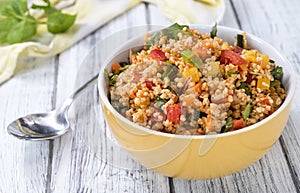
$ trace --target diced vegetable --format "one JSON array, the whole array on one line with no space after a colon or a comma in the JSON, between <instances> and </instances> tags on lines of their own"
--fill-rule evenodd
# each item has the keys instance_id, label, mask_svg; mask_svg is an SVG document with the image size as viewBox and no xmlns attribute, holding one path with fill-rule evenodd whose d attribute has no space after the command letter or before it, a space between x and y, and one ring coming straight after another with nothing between
<instances>
[{"instance_id":1,"label":"diced vegetable","mask_svg":"<svg viewBox=\"0 0 300 193\"><path fill-rule=\"evenodd\" d=\"M145 80L146 86L149 90L153 90L152 87L156 85L151 81L149 80Z\"/></svg>"},{"instance_id":2,"label":"diced vegetable","mask_svg":"<svg viewBox=\"0 0 300 193\"><path fill-rule=\"evenodd\" d=\"M156 105L159 109L160 108L167 102L166 100L161 98L160 95L156 95L158 96L155 96L156 101Z\"/></svg>"},{"instance_id":3,"label":"diced vegetable","mask_svg":"<svg viewBox=\"0 0 300 193\"><path fill-rule=\"evenodd\" d=\"M246 94L249 95L251 95L251 92L249 88L247 83L245 82L241 82L239 87L237 88L240 89L244 89Z\"/></svg>"},{"instance_id":4,"label":"diced vegetable","mask_svg":"<svg viewBox=\"0 0 300 193\"><path fill-rule=\"evenodd\" d=\"M268 55L264 54L260 54L261 58L262 56L261 66L264 70L267 66L270 60Z\"/></svg>"},{"instance_id":5,"label":"diced vegetable","mask_svg":"<svg viewBox=\"0 0 300 193\"><path fill-rule=\"evenodd\" d=\"M171 39L176 39L177 41L178 37L178 33L180 32L184 32L183 33L186 31L183 31L184 28L189 29L189 26L187 25L180 25L177 23L172 24L174 25L169 26L169 27L162 30L161 33L162 35L166 35L167 37Z\"/></svg>"},{"instance_id":6,"label":"diced vegetable","mask_svg":"<svg viewBox=\"0 0 300 193\"><path fill-rule=\"evenodd\" d=\"M239 48L244 48L244 36L241 34L237 34L237 38L236 36L237 42L237 46L241 47Z\"/></svg>"},{"instance_id":7,"label":"diced vegetable","mask_svg":"<svg viewBox=\"0 0 300 193\"><path fill-rule=\"evenodd\" d=\"M167 109L167 119L173 123L176 124L180 123L180 118L182 109L182 105L179 103L177 104L175 104L167 106L166 111Z\"/></svg>"},{"instance_id":8,"label":"diced vegetable","mask_svg":"<svg viewBox=\"0 0 300 193\"><path fill-rule=\"evenodd\" d=\"M194 89L195 92L200 93L201 92L201 88L202 84L200 82L196 84L193 89Z\"/></svg>"},{"instance_id":9,"label":"diced vegetable","mask_svg":"<svg viewBox=\"0 0 300 193\"><path fill-rule=\"evenodd\" d=\"M230 77L230 76L234 74L238 74L240 72L232 71L226 71L226 75Z\"/></svg>"},{"instance_id":10,"label":"diced vegetable","mask_svg":"<svg viewBox=\"0 0 300 193\"><path fill-rule=\"evenodd\" d=\"M270 79L266 77L262 77L264 78L258 78L257 83L257 88L259 88L263 90L265 89L269 89L270 87Z\"/></svg>"},{"instance_id":11,"label":"diced vegetable","mask_svg":"<svg viewBox=\"0 0 300 193\"><path fill-rule=\"evenodd\" d=\"M153 45L159 40L160 36L167 36L167 38L172 39L178 40L178 33L181 32L183 34L188 34L192 33L188 31L184 31L184 29L189 29L189 26L185 25L180 25L176 23L175 23L170 26L160 31L156 32L154 36L146 42L146 46L149 48Z\"/></svg>"},{"instance_id":12,"label":"diced vegetable","mask_svg":"<svg viewBox=\"0 0 300 193\"><path fill-rule=\"evenodd\" d=\"M156 32L152 38L148 40L147 39L146 45L148 48L148 49L158 41L160 37L161 33L162 32Z\"/></svg>"},{"instance_id":13,"label":"diced vegetable","mask_svg":"<svg viewBox=\"0 0 300 193\"><path fill-rule=\"evenodd\" d=\"M202 60L191 51L192 50L186 49L188 50L184 50L180 52L180 53L183 58L185 62L190 62L195 66L201 71L203 69L201 69L203 64Z\"/></svg>"},{"instance_id":14,"label":"diced vegetable","mask_svg":"<svg viewBox=\"0 0 300 193\"><path fill-rule=\"evenodd\" d=\"M282 67L278 66L276 66L271 72L271 73L275 80L279 80L281 82L282 81L283 73Z\"/></svg>"},{"instance_id":15,"label":"diced vegetable","mask_svg":"<svg viewBox=\"0 0 300 193\"><path fill-rule=\"evenodd\" d=\"M166 61L168 60L165 55L165 54L162 50L156 49L152 50L151 50L149 54L149 57L156 60L161 61Z\"/></svg>"},{"instance_id":16,"label":"diced vegetable","mask_svg":"<svg viewBox=\"0 0 300 193\"><path fill-rule=\"evenodd\" d=\"M231 130L237 130L245 127L244 122L244 121L242 118L237 120L232 120L232 125Z\"/></svg>"},{"instance_id":17,"label":"diced vegetable","mask_svg":"<svg viewBox=\"0 0 300 193\"><path fill-rule=\"evenodd\" d=\"M281 85L281 82L279 80L275 80L270 82L270 87L276 87Z\"/></svg>"},{"instance_id":18,"label":"diced vegetable","mask_svg":"<svg viewBox=\"0 0 300 193\"><path fill-rule=\"evenodd\" d=\"M222 50L221 53L221 57L220 59L221 63L226 64L233 63L231 64L238 65L240 67L242 65L247 64L247 62L237 53L233 51L229 50Z\"/></svg>"},{"instance_id":19,"label":"diced vegetable","mask_svg":"<svg viewBox=\"0 0 300 193\"><path fill-rule=\"evenodd\" d=\"M180 92L180 94L184 93L188 87L188 85L190 82L192 78L191 77L190 75L189 77L186 78L188 79L186 79Z\"/></svg>"},{"instance_id":20,"label":"diced vegetable","mask_svg":"<svg viewBox=\"0 0 300 193\"><path fill-rule=\"evenodd\" d=\"M242 48L238 46L234 46L233 49L233 51L239 54L243 51L243 48Z\"/></svg>"},{"instance_id":21,"label":"diced vegetable","mask_svg":"<svg viewBox=\"0 0 300 193\"><path fill-rule=\"evenodd\" d=\"M207 73L206 76L210 76L215 77L219 75L220 73L220 62L210 62L210 68L211 66L210 71L209 69Z\"/></svg>"},{"instance_id":22,"label":"diced vegetable","mask_svg":"<svg viewBox=\"0 0 300 193\"><path fill-rule=\"evenodd\" d=\"M111 68L113 73L118 72L119 72L120 68L121 68L121 66L119 62L115 62L112 66Z\"/></svg>"},{"instance_id":23,"label":"diced vegetable","mask_svg":"<svg viewBox=\"0 0 300 193\"><path fill-rule=\"evenodd\" d=\"M183 73L183 76L187 78L187 77L191 77L191 81L194 82L198 82L200 78L200 76L197 68L195 67L190 68L186 69Z\"/></svg>"},{"instance_id":24,"label":"diced vegetable","mask_svg":"<svg viewBox=\"0 0 300 193\"><path fill-rule=\"evenodd\" d=\"M210 33L210 37L213 38L217 36L217 23L215 23L215 24L212 28L211 32Z\"/></svg>"},{"instance_id":25,"label":"diced vegetable","mask_svg":"<svg viewBox=\"0 0 300 193\"><path fill-rule=\"evenodd\" d=\"M256 62L256 55L257 51L255 50L250 50L248 51L243 55L245 60L248 62Z\"/></svg>"},{"instance_id":26,"label":"diced vegetable","mask_svg":"<svg viewBox=\"0 0 300 193\"><path fill-rule=\"evenodd\" d=\"M232 117L228 117L226 120L226 125L222 128L221 133L227 132L231 127L232 129Z\"/></svg>"},{"instance_id":27,"label":"diced vegetable","mask_svg":"<svg viewBox=\"0 0 300 193\"><path fill-rule=\"evenodd\" d=\"M245 122L246 122L246 121L249 117L251 112L252 106L250 103L248 103L244 111L243 118Z\"/></svg>"},{"instance_id":28,"label":"diced vegetable","mask_svg":"<svg viewBox=\"0 0 300 193\"><path fill-rule=\"evenodd\" d=\"M169 77L170 81L171 80L175 77L178 72L178 68L174 65L170 64L168 64L166 68L166 69L162 75L163 78Z\"/></svg>"}]
</instances>

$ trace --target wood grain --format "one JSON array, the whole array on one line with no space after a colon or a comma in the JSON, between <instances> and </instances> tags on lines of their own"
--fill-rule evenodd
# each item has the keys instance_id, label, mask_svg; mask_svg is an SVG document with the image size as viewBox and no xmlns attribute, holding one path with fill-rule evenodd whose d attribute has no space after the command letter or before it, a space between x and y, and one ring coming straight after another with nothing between
<instances>
[{"instance_id":1,"label":"wood grain","mask_svg":"<svg viewBox=\"0 0 300 193\"><path fill-rule=\"evenodd\" d=\"M149 4L142 4L103 26L61 54L51 59L28 59L31 66L22 66L22 60L15 76L0 87L0 123L2 127L0 135L4 136L0 142L0 193L20 192L37 193L43 192L50 193L73 192L173 192L267 192L300 192L300 142L300 124L298 120L300 116L300 87L298 83L292 107L290 117L282 136L272 149L261 159L249 167L237 173L221 178L209 180L186 180L169 178L148 170L130 158L115 142L108 130L100 107L96 87L90 87L83 92L71 107L69 116L72 124L71 131L59 139L53 141L35 142L21 141L8 135L5 128L8 123L17 117L33 112L47 111L58 105L78 87L99 71L101 65L111 53L110 37L117 37L115 41L121 43L139 33L134 30L123 30L129 27L135 27L148 24L155 25L168 25L173 23L163 15L156 6ZM300 25L298 19L300 15L299 11L300 1L296 0L285 1L277 0L253 1L239 0L225 0L227 10L223 19L219 24L241 29L257 36L267 41L285 55L294 66L297 80L300 80L300 40L298 36ZM116 36L111 35L116 33L122 33Z\"/></svg>"},{"instance_id":2,"label":"wood grain","mask_svg":"<svg viewBox=\"0 0 300 193\"><path fill-rule=\"evenodd\" d=\"M59 193L64 191L67 192L168 192L168 178L159 175L145 169L134 161L115 143L107 138L105 130L106 125L100 107L97 103L97 94L93 87L81 95L73 106L74 120L73 130L60 139L54 141L51 184L50 191ZM116 33L120 30L129 27L146 24L145 5L140 5L106 25L87 38L80 42L71 49L67 51L60 56L59 61L67 66L59 68L58 79L61 79L62 85L58 85L58 96L59 98L67 92L64 87L72 82L76 82L80 84L84 82L95 74L99 72L99 66L105 59L109 53L98 53L97 51L104 50L102 46L110 46L108 45L102 45L110 40L101 41L110 34ZM62 81L66 74L72 73L77 74L77 72L70 69L74 63L80 71L77 81L72 80L67 83ZM122 42L135 35L134 31L123 30L125 33L120 34L115 41ZM90 50L93 46L97 46L85 56L80 54ZM72 54L73 59L72 63L66 62L71 56ZM82 43L87 49L81 51L82 47ZM136 18L133 22L127 18ZM83 65L78 68L79 61ZM100 108L95 110L95 107ZM97 115L94 114L97 110ZM98 40L100 43L96 44Z\"/></svg>"},{"instance_id":3,"label":"wood grain","mask_svg":"<svg viewBox=\"0 0 300 193\"><path fill-rule=\"evenodd\" d=\"M0 104L1 108L0 115L0 123L1 127L0 134L2 137L0 144L1 149L0 154L0 192L6 193L7 192L45 192L48 173L47 169L48 165L49 142L45 141L41 142L31 142L19 140L7 134L6 130L6 126L17 117L19 117L34 112L41 112L52 109L52 101L53 89L55 85L54 77L56 64L54 59L41 60L33 59L27 59L30 65L25 67L21 60L20 65L14 78L1 85L0 90Z\"/></svg>"}]
</instances>

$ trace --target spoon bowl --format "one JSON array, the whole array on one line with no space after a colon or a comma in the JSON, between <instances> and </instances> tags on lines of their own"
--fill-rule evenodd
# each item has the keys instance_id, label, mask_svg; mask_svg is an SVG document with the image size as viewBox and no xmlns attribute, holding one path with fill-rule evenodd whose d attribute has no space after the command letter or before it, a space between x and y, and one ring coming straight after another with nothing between
<instances>
[{"instance_id":1,"label":"spoon bowl","mask_svg":"<svg viewBox=\"0 0 300 193\"><path fill-rule=\"evenodd\" d=\"M62 105L57 109L51 111L47 113L42 113L30 114L26 116L21 117L10 123L7 127L7 132L12 135L20 139L31 140L47 140L56 138L61 136L70 130L70 126L68 116L68 112L69 108L75 99L83 90L96 82L98 75L96 75L77 90L77 91L64 101Z\"/></svg>"},{"instance_id":2,"label":"spoon bowl","mask_svg":"<svg viewBox=\"0 0 300 193\"><path fill-rule=\"evenodd\" d=\"M10 134L18 138L31 140L52 139L60 136L66 133L69 129L69 122L66 116L68 115L64 114L59 114L58 116L56 111L52 111L48 113L43 113L31 114L24 117L22 117L14 121L8 125L7 129Z\"/></svg>"}]
</instances>

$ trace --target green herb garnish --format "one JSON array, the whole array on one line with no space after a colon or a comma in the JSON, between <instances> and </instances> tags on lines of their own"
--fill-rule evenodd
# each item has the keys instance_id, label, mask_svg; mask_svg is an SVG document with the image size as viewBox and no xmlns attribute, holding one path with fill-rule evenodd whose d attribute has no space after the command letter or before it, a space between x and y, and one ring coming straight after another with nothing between
<instances>
[{"instance_id":1,"label":"green herb garnish","mask_svg":"<svg viewBox=\"0 0 300 193\"><path fill-rule=\"evenodd\" d=\"M238 74L238 72L234 71L226 71L226 75L230 77L230 76L234 74Z\"/></svg>"},{"instance_id":2,"label":"green herb garnish","mask_svg":"<svg viewBox=\"0 0 300 193\"><path fill-rule=\"evenodd\" d=\"M249 95L251 95L251 92L249 88L247 83L245 82L241 82L239 87L237 88L240 89L244 89L246 94Z\"/></svg>"},{"instance_id":3,"label":"green herb garnish","mask_svg":"<svg viewBox=\"0 0 300 193\"><path fill-rule=\"evenodd\" d=\"M155 98L157 107L161 108L166 102L167 104L167 101L166 100L161 98L161 95L156 95Z\"/></svg>"},{"instance_id":4,"label":"green herb garnish","mask_svg":"<svg viewBox=\"0 0 300 193\"><path fill-rule=\"evenodd\" d=\"M279 80L281 83L283 76L283 72L282 67L278 66L276 66L271 72L271 73L275 80Z\"/></svg>"},{"instance_id":5,"label":"green herb garnish","mask_svg":"<svg viewBox=\"0 0 300 193\"><path fill-rule=\"evenodd\" d=\"M175 77L178 72L178 68L174 65L170 64L168 64L166 68L166 69L162 75L163 78L169 77L170 81L171 80Z\"/></svg>"},{"instance_id":6,"label":"green herb garnish","mask_svg":"<svg viewBox=\"0 0 300 193\"><path fill-rule=\"evenodd\" d=\"M153 37L146 42L146 46L150 46L149 47L153 45L159 40L160 36L167 36L168 39L173 39L178 40L178 33L180 32L187 35L193 34L191 32L182 30L185 29L183 28L189 29L189 26L185 25L180 25L177 23L175 23L170 26L155 33Z\"/></svg>"},{"instance_id":7,"label":"green herb garnish","mask_svg":"<svg viewBox=\"0 0 300 193\"><path fill-rule=\"evenodd\" d=\"M228 117L226 121L226 122L225 126L222 127L221 132L222 133L224 133L228 131L232 126L232 117Z\"/></svg>"},{"instance_id":8,"label":"green herb garnish","mask_svg":"<svg viewBox=\"0 0 300 193\"><path fill-rule=\"evenodd\" d=\"M181 56L182 56L184 61L186 62L190 62L191 63L195 66L202 72L202 67L203 63L201 59L202 58L200 58L191 51L192 50L186 49L188 50L184 50L180 52Z\"/></svg>"},{"instance_id":9,"label":"green herb garnish","mask_svg":"<svg viewBox=\"0 0 300 193\"><path fill-rule=\"evenodd\" d=\"M266 74L264 74L256 72L249 72L249 74L251 74L261 76L266 77Z\"/></svg>"},{"instance_id":10,"label":"green herb garnish","mask_svg":"<svg viewBox=\"0 0 300 193\"><path fill-rule=\"evenodd\" d=\"M50 4L49 0L42 0L47 5L32 5L32 9L41 9L45 11L46 22L36 18L31 15L26 0L11 0L9 1L5 1L0 3L0 44L7 43L9 44L18 43L30 40L37 32L37 27L40 25L46 24L49 32L55 34L64 32L70 28L74 23L77 15L71 15L63 13L59 10L52 6Z\"/></svg>"},{"instance_id":11,"label":"green herb garnish","mask_svg":"<svg viewBox=\"0 0 300 193\"><path fill-rule=\"evenodd\" d=\"M210 37L213 38L217 36L217 23L215 23L215 24L212 28L211 32L210 33Z\"/></svg>"},{"instance_id":12,"label":"green herb garnish","mask_svg":"<svg viewBox=\"0 0 300 193\"><path fill-rule=\"evenodd\" d=\"M245 110L243 116L244 122L246 122L246 121L249 117L251 112L252 106L249 102L245 108Z\"/></svg>"}]
</instances>

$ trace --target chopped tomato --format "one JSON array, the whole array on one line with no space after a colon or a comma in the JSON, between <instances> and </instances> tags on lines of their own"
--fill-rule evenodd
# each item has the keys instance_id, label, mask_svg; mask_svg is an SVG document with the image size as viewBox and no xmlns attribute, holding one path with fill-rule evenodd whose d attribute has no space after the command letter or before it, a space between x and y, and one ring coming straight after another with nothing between
<instances>
[{"instance_id":1,"label":"chopped tomato","mask_svg":"<svg viewBox=\"0 0 300 193\"><path fill-rule=\"evenodd\" d=\"M270 107L271 104L270 99L266 97L265 97L261 103L265 105L269 105Z\"/></svg>"},{"instance_id":2,"label":"chopped tomato","mask_svg":"<svg viewBox=\"0 0 300 193\"><path fill-rule=\"evenodd\" d=\"M237 53L233 51L229 50L222 50L221 52L221 56L220 60L223 64L227 64L232 63L232 64L241 66L242 65L247 64L247 62Z\"/></svg>"},{"instance_id":3,"label":"chopped tomato","mask_svg":"<svg viewBox=\"0 0 300 193\"><path fill-rule=\"evenodd\" d=\"M155 50L151 50L149 54L149 58L150 57L156 60L162 61L166 61L168 60L167 57L166 57L164 52L158 49L153 49Z\"/></svg>"},{"instance_id":4,"label":"chopped tomato","mask_svg":"<svg viewBox=\"0 0 300 193\"><path fill-rule=\"evenodd\" d=\"M180 118L182 109L182 105L179 103L177 104L169 105L166 110L167 110L167 119L173 123L176 124L180 123Z\"/></svg>"},{"instance_id":5,"label":"chopped tomato","mask_svg":"<svg viewBox=\"0 0 300 193\"><path fill-rule=\"evenodd\" d=\"M237 130L242 128L246 125L244 125L244 121L242 118L237 120L232 120L232 125L231 130Z\"/></svg>"},{"instance_id":6,"label":"chopped tomato","mask_svg":"<svg viewBox=\"0 0 300 193\"><path fill-rule=\"evenodd\" d=\"M238 46L234 46L233 49L233 51L239 54L243 51L243 48L242 48Z\"/></svg>"},{"instance_id":7,"label":"chopped tomato","mask_svg":"<svg viewBox=\"0 0 300 193\"><path fill-rule=\"evenodd\" d=\"M151 81L149 80L145 80L146 86L149 90L152 90L152 87L156 85Z\"/></svg>"},{"instance_id":8,"label":"chopped tomato","mask_svg":"<svg viewBox=\"0 0 300 193\"><path fill-rule=\"evenodd\" d=\"M120 62L116 62L112 65L111 70L112 68L112 72L118 72L120 70L121 66L119 63Z\"/></svg>"}]
</instances>

